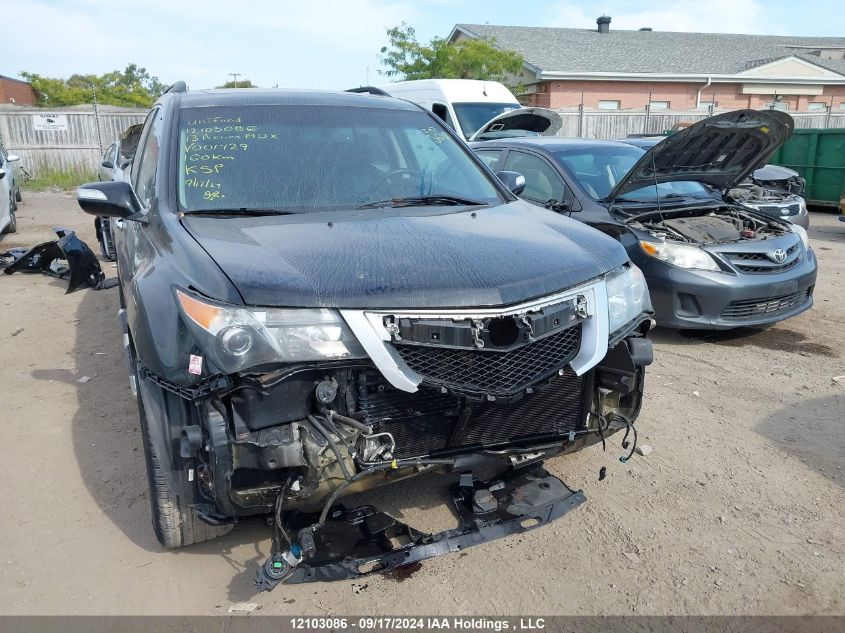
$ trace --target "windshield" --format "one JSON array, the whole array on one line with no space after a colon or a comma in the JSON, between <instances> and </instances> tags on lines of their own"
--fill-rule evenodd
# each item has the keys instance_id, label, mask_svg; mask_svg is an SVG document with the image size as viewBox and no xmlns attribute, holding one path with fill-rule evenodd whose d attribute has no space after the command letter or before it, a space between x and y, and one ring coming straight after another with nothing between
<instances>
[{"instance_id":1,"label":"windshield","mask_svg":"<svg viewBox=\"0 0 845 633\"><path fill-rule=\"evenodd\" d=\"M595 200L605 199L618 183L645 153L642 149L632 146L598 146L554 152L554 157L580 185L589 196ZM692 181L661 182L656 187L652 185L628 192L619 201L652 202L656 200L658 191L661 199L665 197L711 197L711 191L700 183Z\"/></svg>"},{"instance_id":2,"label":"windshield","mask_svg":"<svg viewBox=\"0 0 845 633\"><path fill-rule=\"evenodd\" d=\"M295 213L354 208L376 201L421 196L451 196L492 204L501 203L496 187L459 144L424 112L359 107L271 105L263 106L187 108L181 112L179 201L182 208L189 211L242 210L275 210Z\"/></svg>"},{"instance_id":3,"label":"windshield","mask_svg":"<svg viewBox=\"0 0 845 633\"><path fill-rule=\"evenodd\" d=\"M454 110L465 138L469 139L473 134L487 122L503 113L518 109L522 106L518 104L512 103L483 103L452 103Z\"/></svg>"}]
</instances>

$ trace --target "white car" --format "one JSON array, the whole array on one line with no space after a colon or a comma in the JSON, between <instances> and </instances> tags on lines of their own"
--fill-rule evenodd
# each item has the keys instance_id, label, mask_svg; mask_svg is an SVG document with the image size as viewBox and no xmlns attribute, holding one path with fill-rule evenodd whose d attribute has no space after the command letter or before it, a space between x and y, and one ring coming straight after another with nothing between
<instances>
[{"instance_id":1,"label":"white car","mask_svg":"<svg viewBox=\"0 0 845 633\"><path fill-rule=\"evenodd\" d=\"M11 154L6 154L5 149L0 152L0 233L6 234L16 232L16 218L17 202L20 198L20 194L17 185L13 168L13 163L19 161L19 156Z\"/></svg>"}]
</instances>

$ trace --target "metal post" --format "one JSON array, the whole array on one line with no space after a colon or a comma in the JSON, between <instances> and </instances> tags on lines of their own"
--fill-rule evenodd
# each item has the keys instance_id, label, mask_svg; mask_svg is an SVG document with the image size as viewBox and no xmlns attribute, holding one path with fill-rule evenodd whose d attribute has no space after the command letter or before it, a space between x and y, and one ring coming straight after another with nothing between
<instances>
[{"instance_id":1,"label":"metal post","mask_svg":"<svg viewBox=\"0 0 845 633\"><path fill-rule=\"evenodd\" d=\"M644 124L643 133L647 134L649 126L650 118L650 112L652 100L652 90L649 90L648 97L648 103L646 104L645 111Z\"/></svg>"},{"instance_id":2,"label":"metal post","mask_svg":"<svg viewBox=\"0 0 845 633\"><path fill-rule=\"evenodd\" d=\"M715 111L716 103L716 94L714 89L711 95L711 99L710 104L708 107L708 116L713 116Z\"/></svg>"},{"instance_id":3,"label":"metal post","mask_svg":"<svg viewBox=\"0 0 845 633\"><path fill-rule=\"evenodd\" d=\"M234 88L238 88L238 78L240 75L240 73L228 73L230 74L228 75L233 77Z\"/></svg>"},{"instance_id":4,"label":"metal post","mask_svg":"<svg viewBox=\"0 0 845 633\"><path fill-rule=\"evenodd\" d=\"M101 155L103 151L103 147L101 135L101 126L99 108L97 98L95 85L91 83L92 92L93 96L93 103L95 118L95 122L97 134L98 142L99 152Z\"/></svg>"},{"instance_id":5,"label":"metal post","mask_svg":"<svg viewBox=\"0 0 845 633\"><path fill-rule=\"evenodd\" d=\"M827 110L825 124L825 128L830 128L830 121L833 108L833 104L834 98L832 95L830 98L830 102L827 107Z\"/></svg>"},{"instance_id":6,"label":"metal post","mask_svg":"<svg viewBox=\"0 0 845 633\"><path fill-rule=\"evenodd\" d=\"M583 138L584 111L584 92L582 89L580 102L578 108L578 138Z\"/></svg>"}]
</instances>

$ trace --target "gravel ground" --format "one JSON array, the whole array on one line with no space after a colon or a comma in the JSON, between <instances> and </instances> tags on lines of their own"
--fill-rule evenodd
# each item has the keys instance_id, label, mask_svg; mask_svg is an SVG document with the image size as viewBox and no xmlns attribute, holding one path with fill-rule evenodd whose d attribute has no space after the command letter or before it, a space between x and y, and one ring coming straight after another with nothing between
<instances>
[{"instance_id":1,"label":"gravel ground","mask_svg":"<svg viewBox=\"0 0 845 633\"><path fill-rule=\"evenodd\" d=\"M0 491L0 612L10 614L225 614L233 602L255 602L265 614L754 614L845 614L845 388L831 379L845 373L842 355L845 336L845 225L830 214L813 213L810 234L821 265L814 310L768 329L692 335L656 329L655 363L649 370L645 405L637 425L652 454L621 465L618 434L603 453L600 446L547 463L550 469L589 497L586 504L563 519L520 537L507 538L427 562L415 573L401 580L374 575L362 581L286 586L256 597L251 587L252 572L269 552L268 530L257 524L243 524L225 538L178 551L163 551L152 533L137 412L129 394L116 321L117 290L82 291L65 297L63 282L36 275L0 275L0 401L4 418L0 465L4 485ZM71 226L94 247L93 224L68 193L27 193L18 213L19 233L0 240L0 250L50 239L51 226ZM424 530L454 525L452 515L442 505L443 481L426 477L383 489L378 504ZM597 481L600 466L608 466L608 478Z\"/></svg>"}]
</instances>

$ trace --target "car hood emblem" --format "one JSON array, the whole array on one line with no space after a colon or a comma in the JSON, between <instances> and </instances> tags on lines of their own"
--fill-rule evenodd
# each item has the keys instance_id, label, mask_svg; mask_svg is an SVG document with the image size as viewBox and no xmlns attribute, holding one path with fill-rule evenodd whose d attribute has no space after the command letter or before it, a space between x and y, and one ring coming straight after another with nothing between
<instances>
[{"instance_id":1,"label":"car hood emblem","mask_svg":"<svg viewBox=\"0 0 845 633\"><path fill-rule=\"evenodd\" d=\"M784 263L786 259L787 255L786 251L783 249L777 249L769 254L769 258L774 262L780 264Z\"/></svg>"}]
</instances>

